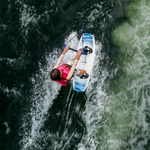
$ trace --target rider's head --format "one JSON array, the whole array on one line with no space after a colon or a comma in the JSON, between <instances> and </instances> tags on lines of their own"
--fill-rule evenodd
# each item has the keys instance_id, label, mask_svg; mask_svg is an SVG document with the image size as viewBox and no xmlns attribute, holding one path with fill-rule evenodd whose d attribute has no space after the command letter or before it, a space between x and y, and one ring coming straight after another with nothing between
<instances>
[{"instance_id":1,"label":"rider's head","mask_svg":"<svg viewBox=\"0 0 150 150\"><path fill-rule=\"evenodd\" d=\"M52 80L57 81L61 80L61 78L62 74L60 70L56 68L54 68L50 73L50 77Z\"/></svg>"}]
</instances>

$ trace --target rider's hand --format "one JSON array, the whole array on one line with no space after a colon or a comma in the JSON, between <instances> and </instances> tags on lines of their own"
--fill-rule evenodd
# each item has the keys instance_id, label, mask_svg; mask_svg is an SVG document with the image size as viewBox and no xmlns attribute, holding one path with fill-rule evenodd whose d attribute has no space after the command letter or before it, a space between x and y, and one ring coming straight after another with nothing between
<instances>
[{"instance_id":1,"label":"rider's hand","mask_svg":"<svg viewBox=\"0 0 150 150\"><path fill-rule=\"evenodd\" d=\"M64 49L63 54L64 54L69 50L70 46L66 45Z\"/></svg>"},{"instance_id":2,"label":"rider's hand","mask_svg":"<svg viewBox=\"0 0 150 150\"><path fill-rule=\"evenodd\" d=\"M70 47L71 46L66 45L65 49L64 50L68 51Z\"/></svg>"}]
</instances>

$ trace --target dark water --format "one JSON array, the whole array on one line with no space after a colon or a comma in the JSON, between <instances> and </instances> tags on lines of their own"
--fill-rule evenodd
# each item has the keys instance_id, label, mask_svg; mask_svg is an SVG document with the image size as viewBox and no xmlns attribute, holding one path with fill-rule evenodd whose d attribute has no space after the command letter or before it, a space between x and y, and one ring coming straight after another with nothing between
<instances>
[{"instance_id":1,"label":"dark water","mask_svg":"<svg viewBox=\"0 0 150 150\"><path fill-rule=\"evenodd\" d=\"M5 150L17 150L21 149L26 150L61 150L126 150L150 150L150 76L150 63L149 59L150 35L149 29L150 23L150 2L147 0L138 0L134 1L130 0L64 0L33 0L18 0L14 1L6 0L0 0L0 84L0 149ZM57 84L49 80L49 73L55 64L63 49L62 45L77 33L79 34L69 43L71 47L76 48L81 34L77 32L83 27L84 32L94 34L96 42L96 53L92 77L86 92L82 93L78 93L72 90L72 82L66 87L61 87ZM73 52L69 52L68 58L73 57Z\"/></svg>"}]
</instances>

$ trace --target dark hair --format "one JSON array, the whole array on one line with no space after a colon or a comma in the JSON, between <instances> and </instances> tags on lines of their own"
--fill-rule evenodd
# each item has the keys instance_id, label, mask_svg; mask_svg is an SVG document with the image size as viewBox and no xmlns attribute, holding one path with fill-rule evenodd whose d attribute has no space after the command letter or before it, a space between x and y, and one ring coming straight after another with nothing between
<instances>
[{"instance_id":1,"label":"dark hair","mask_svg":"<svg viewBox=\"0 0 150 150\"><path fill-rule=\"evenodd\" d=\"M56 68L54 69L50 72L50 78L55 81L57 81L61 80L61 76L60 78L61 74L61 73L59 69Z\"/></svg>"}]
</instances>

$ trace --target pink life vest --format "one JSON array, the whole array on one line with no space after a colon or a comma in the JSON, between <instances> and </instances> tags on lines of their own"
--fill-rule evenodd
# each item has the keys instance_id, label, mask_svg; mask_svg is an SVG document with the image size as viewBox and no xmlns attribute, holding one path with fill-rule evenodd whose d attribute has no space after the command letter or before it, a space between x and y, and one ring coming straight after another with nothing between
<instances>
[{"instance_id":1,"label":"pink life vest","mask_svg":"<svg viewBox=\"0 0 150 150\"><path fill-rule=\"evenodd\" d=\"M56 68L59 69L61 72L62 70L62 77L60 81L55 81L58 83L62 85L63 86L67 86L67 85L70 80L68 80L66 79L69 73L72 66L71 66L67 64L64 64Z\"/></svg>"}]
</instances>

